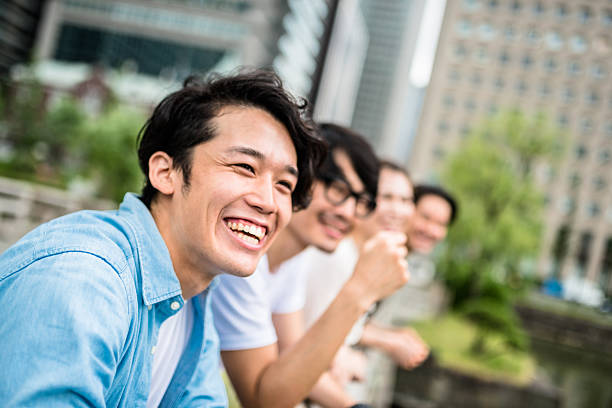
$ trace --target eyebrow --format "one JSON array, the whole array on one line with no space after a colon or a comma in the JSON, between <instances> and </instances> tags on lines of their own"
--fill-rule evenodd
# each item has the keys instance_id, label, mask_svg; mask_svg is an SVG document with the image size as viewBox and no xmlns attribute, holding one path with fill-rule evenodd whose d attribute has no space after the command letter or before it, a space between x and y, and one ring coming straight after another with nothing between
<instances>
[{"instance_id":1,"label":"eyebrow","mask_svg":"<svg viewBox=\"0 0 612 408\"><path fill-rule=\"evenodd\" d=\"M265 160L265 155L259 151L248 147L240 146L234 146L226 150L230 153L238 153L247 155L252 157L258 160ZM298 170L294 166L290 165L286 165L284 170L298 178Z\"/></svg>"}]
</instances>

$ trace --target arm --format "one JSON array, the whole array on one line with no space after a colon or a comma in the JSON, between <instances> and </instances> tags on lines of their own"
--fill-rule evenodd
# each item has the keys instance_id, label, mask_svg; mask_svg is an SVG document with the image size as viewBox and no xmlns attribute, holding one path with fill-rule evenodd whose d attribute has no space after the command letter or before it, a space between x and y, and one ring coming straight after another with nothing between
<instances>
[{"instance_id":1,"label":"arm","mask_svg":"<svg viewBox=\"0 0 612 408\"><path fill-rule=\"evenodd\" d=\"M415 330L408 328L384 328L369 322L364 328L359 344L364 346L373 347L383 350L391 356L396 363L405 369L413 369L422 363L428 355L429 351L428 347Z\"/></svg>"},{"instance_id":2,"label":"arm","mask_svg":"<svg viewBox=\"0 0 612 408\"><path fill-rule=\"evenodd\" d=\"M294 405L306 397L321 375L328 369L337 350L342 345L347 334L358 317L364 313L373 302L388 295L404 284L408 279L404 257L406 256L405 235L386 232L380 234L367 243L353 274L326 311L298 342L279 356L276 344L255 349L221 352L224 364L242 402L245 407L284 407Z\"/></svg>"},{"instance_id":3,"label":"arm","mask_svg":"<svg viewBox=\"0 0 612 408\"><path fill-rule=\"evenodd\" d=\"M102 260L86 253L72 252L50 256L38 260L0 281L0 308L3 312L3 321L0 325L0 362L6 374L0 382L0 401L7 406L55 407L60 406L106 406L105 397L112 384L122 354L123 344L128 332L129 321L126 291L116 272Z\"/></svg>"},{"instance_id":4,"label":"arm","mask_svg":"<svg viewBox=\"0 0 612 408\"><path fill-rule=\"evenodd\" d=\"M345 391L342 385L337 381L326 371L319 379L310 392L309 397L315 402L323 406L331 408L337 407L339 408L350 407L356 403ZM304 334L304 322L302 310L293 313L273 314L272 318L276 330L278 341L278 345L280 354L287 352Z\"/></svg>"}]
</instances>

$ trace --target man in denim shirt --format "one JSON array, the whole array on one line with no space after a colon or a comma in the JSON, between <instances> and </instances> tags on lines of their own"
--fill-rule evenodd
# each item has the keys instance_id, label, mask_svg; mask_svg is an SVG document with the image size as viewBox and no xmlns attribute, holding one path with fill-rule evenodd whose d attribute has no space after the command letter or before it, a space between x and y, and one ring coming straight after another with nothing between
<instances>
[{"instance_id":1,"label":"man in denim shirt","mask_svg":"<svg viewBox=\"0 0 612 408\"><path fill-rule=\"evenodd\" d=\"M140 198L128 193L117 211L107 212L83 211L57 219L37 228L0 256L0 367L0 406L128 406L223 406L228 404L218 370L218 339L213 327L208 295L213 277L224 272L239 276L249 276L275 236L288 223L292 211L307 205L314 170L325 151L310 123L301 116L304 106L297 103L284 91L279 79L269 72L253 71L203 82L189 78L182 89L168 96L159 104L140 133L138 156L147 181Z\"/></svg>"}]
</instances>

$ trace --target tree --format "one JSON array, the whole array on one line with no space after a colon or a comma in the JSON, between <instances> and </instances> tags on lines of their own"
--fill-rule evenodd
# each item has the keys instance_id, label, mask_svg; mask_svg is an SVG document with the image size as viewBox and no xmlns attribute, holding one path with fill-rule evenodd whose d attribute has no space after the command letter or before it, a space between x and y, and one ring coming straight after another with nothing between
<instances>
[{"instance_id":1,"label":"tree","mask_svg":"<svg viewBox=\"0 0 612 408\"><path fill-rule=\"evenodd\" d=\"M534 184L534 170L540 162L552 162L561 149L563 137L550 123L543 114L529 116L515 109L490 117L472 131L459 149L447 159L442 172L443 183L452 188L460 203L460 216L450 232L439 265L444 280L452 295L452 306L463 313L479 327L479 333L472 347L473 353L484 353L486 337L492 333L501 334L509 347L525 348L525 337L519 328L512 307L512 299L526 285L525 268L537 255L542 226L541 217L545 200Z\"/></svg>"}]
</instances>

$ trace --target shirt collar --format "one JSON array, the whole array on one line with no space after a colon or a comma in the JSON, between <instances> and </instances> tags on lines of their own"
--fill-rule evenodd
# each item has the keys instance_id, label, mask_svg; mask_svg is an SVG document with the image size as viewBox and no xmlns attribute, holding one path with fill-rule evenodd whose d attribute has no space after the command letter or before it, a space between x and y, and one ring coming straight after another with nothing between
<instances>
[{"instance_id":1,"label":"shirt collar","mask_svg":"<svg viewBox=\"0 0 612 408\"><path fill-rule=\"evenodd\" d=\"M146 305L151 305L181 294L180 284L173 268L169 252L165 243L149 210L139 198L134 193L127 193L119 208L119 215L125 217L132 227L132 232L136 242L134 248L139 261L142 284L142 292L143 300Z\"/></svg>"}]
</instances>

